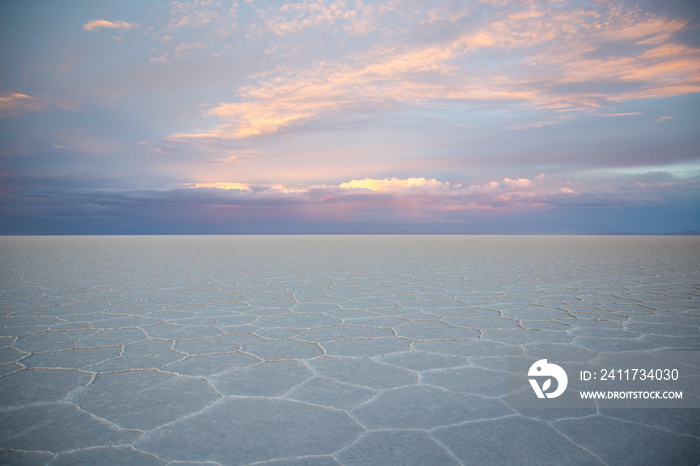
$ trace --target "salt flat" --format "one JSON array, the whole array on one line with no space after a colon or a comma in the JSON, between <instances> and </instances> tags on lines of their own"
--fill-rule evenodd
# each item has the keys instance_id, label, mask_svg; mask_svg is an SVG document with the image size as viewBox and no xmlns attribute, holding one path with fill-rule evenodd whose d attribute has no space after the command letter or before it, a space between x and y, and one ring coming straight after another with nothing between
<instances>
[{"instance_id":1,"label":"salt flat","mask_svg":"<svg viewBox=\"0 0 700 466\"><path fill-rule=\"evenodd\" d=\"M0 463L5 464L447 464L697 464L700 460L700 412L696 409L520 409L507 403L507 354L514 352L569 350L583 355L598 351L675 350L700 351L700 237L471 236L193 236L105 237L1 237L2 281L0 291Z\"/></svg>"}]
</instances>

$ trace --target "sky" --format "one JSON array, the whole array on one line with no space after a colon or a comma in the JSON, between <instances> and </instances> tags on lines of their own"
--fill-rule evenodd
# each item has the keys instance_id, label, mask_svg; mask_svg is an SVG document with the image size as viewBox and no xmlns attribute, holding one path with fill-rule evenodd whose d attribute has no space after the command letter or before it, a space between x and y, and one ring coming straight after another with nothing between
<instances>
[{"instance_id":1,"label":"sky","mask_svg":"<svg viewBox=\"0 0 700 466\"><path fill-rule=\"evenodd\" d=\"M617 1L599 0L545 1L499 0L437 1L399 0L311 0L297 1L243 0L127 1L0 1L0 234L250 234L254 233L661 234L700 229L700 3L692 0Z\"/></svg>"}]
</instances>

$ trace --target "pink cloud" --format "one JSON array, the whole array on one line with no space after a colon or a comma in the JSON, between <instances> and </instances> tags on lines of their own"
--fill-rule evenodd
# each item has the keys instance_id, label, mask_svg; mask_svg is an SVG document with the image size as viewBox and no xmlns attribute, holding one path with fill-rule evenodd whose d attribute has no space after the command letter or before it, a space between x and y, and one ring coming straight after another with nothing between
<instances>
[{"instance_id":1,"label":"pink cloud","mask_svg":"<svg viewBox=\"0 0 700 466\"><path fill-rule=\"evenodd\" d=\"M109 29L130 29L135 27L135 25L124 21L118 20L111 21L111 20L98 19L96 20L91 20L82 26L84 30L93 31L104 28Z\"/></svg>"},{"instance_id":2,"label":"pink cloud","mask_svg":"<svg viewBox=\"0 0 700 466\"><path fill-rule=\"evenodd\" d=\"M655 122L662 122L670 120L674 118L673 116L661 116L653 120Z\"/></svg>"},{"instance_id":3,"label":"pink cloud","mask_svg":"<svg viewBox=\"0 0 700 466\"><path fill-rule=\"evenodd\" d=\"M250 191L250 185L246 183L215 182L217 183L196 183L190 187L194 189L199 188L212 188L228 190L234 189L232 190Z\"/></svg>"},{"instance_id":4,"label":"pink cloud","mask_svg":"<svg viewBox=\"0 0 700 466\"><path fill-rule=\"evenodd\" d=\"M226 193L226 197L250 205L266 206L284 204L305 218L317 221L324 219L331 221L382 221L386 218L423 219L444 219L449 212L459 215L473 211L511 212L515 209L528 209L539 210L552 207L563 194L569 192L564 188L556 193L545 186L541 187L535 182L523 177L515 179L505 178L501 181L494 181L479 185L464 186L434 179L416 178L399 179L395 178L378 179L368 178L352 180L335 185L321 185L301 186L290 188L281 184L263 185L235 182L195 183L188 186L196 192L202 188L217 188L216 192Z\"/></svg>"}]
</instances>

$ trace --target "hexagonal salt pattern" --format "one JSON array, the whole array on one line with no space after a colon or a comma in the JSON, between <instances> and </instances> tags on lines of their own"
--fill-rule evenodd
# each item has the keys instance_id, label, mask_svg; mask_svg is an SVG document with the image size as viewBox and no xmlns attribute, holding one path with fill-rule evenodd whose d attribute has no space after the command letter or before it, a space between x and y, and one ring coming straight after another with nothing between
<instances>
[{"instance_id":1,"label":"hexagonal salt pattern","mask_svg":"<svg viewBox=\"0 0 700 466\"><path fill-rule=\"evenodd\" d=\"M0 237L0 464L206 464L402 465L457 464L697 464L700 460L700 414L697 410L581 409L540 410L514 409L507 404L507 355L512 351L570 351L572 358L586 358L594 352L657 349L700 351L700 240L693 238L613 237L338 237Z\"/></svg>"}]
</instances>

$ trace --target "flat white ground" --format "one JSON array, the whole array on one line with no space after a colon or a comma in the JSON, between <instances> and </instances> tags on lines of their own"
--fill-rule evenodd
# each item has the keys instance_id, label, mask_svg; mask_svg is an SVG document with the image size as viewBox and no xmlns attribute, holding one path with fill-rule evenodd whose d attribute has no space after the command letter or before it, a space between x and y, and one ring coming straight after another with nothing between
<instances>
[{"instance_id":1,"label":"flat white ground","mask_svg":"<svg viewBox=\"0 0 700 466\"><path fill-rule=\"evenodd\" d=\"M600 351L634 351L664 349L700 351L700 239L686 237L272 236L162 237L0 237L0 464L245 464L270 462L274 464L695 464L700 462L700 409L556 409L520 410L507 404L507 355L512 351L572 351L585 355Z\"/></svg>"}]
</instances>

